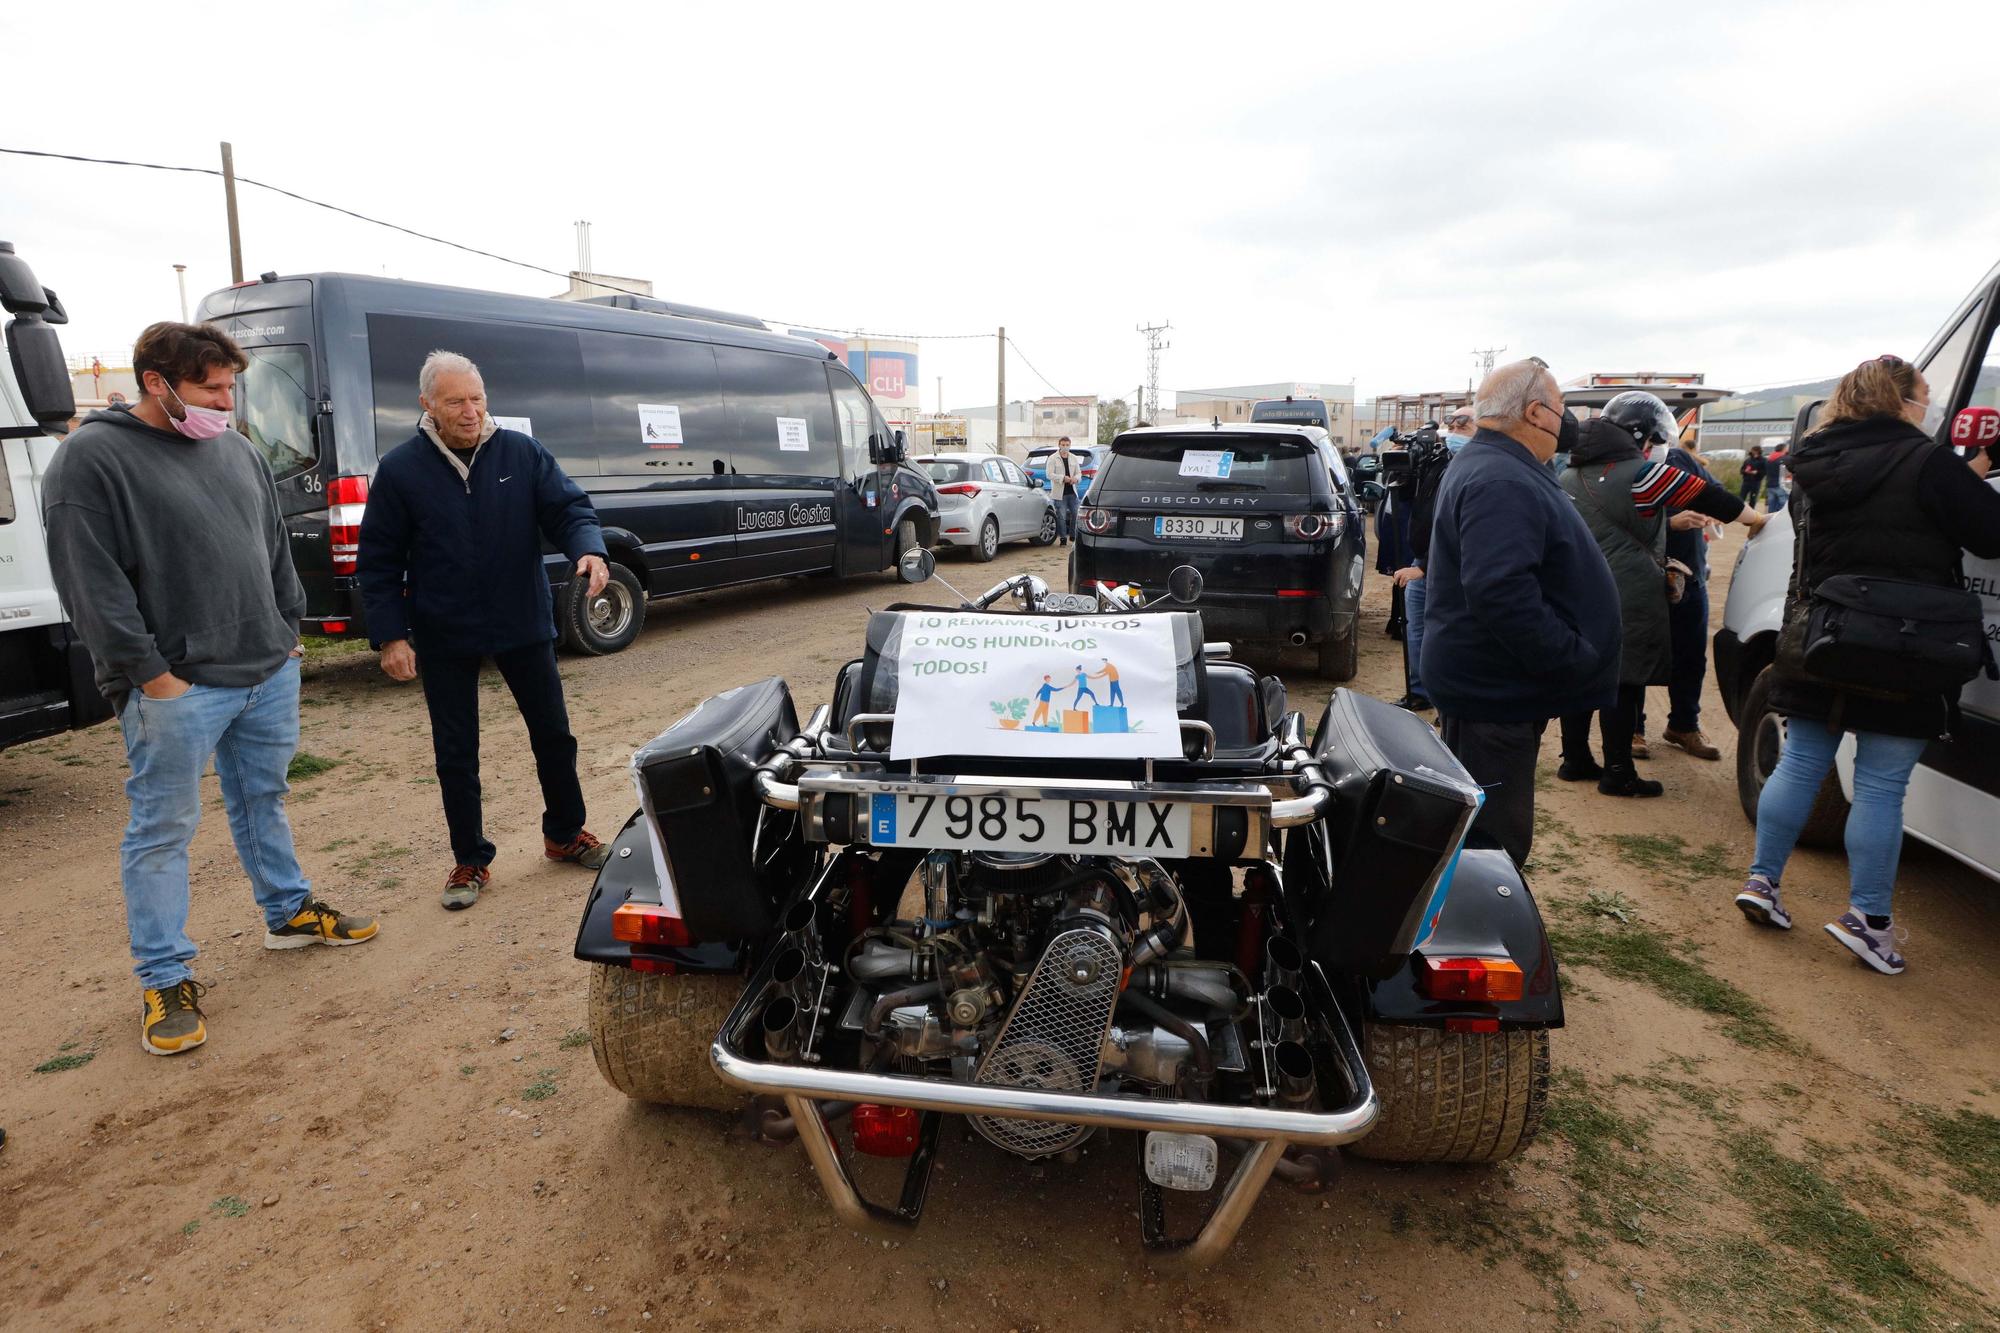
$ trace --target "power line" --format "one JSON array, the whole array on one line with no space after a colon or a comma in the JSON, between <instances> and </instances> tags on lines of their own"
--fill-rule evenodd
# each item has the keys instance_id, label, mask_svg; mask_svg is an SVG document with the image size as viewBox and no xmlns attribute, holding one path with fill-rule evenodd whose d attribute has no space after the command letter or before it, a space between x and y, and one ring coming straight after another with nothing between
<instances>
[{"instance_id":1,"label":"power line","mask_svg":"<svg viewBox=\"0 0 2000 1333\"><path fill-rule=\"evenodd\" d=\"M1020 357L1028 368L1057 397L1068 398L1073 396L1065 393L1044 376L1019 346L1017 341L1009 335L1007 342Z\"/></svg>"},{"instance_id":2,"label":"power line","mask_svg":"<svg viewBox=\"0 0 2000 1333\"><path fill-rule=\"evenodd\" d=\"M316 207L450 248L568 281L572 275L394 223L238 174L234 177L238 183L256 187ZM99 165L108 165L216 177L224 175L219 169L106 158L0 146L0 153ZM995 337L993 333L939 335L871 332L802 321L765 320L772 323L858 337L874 337L914 341L956 340ZM593 276L590 284L624 294L648 298L649 293L602 281Z\"/></svg>"}]
</instances>

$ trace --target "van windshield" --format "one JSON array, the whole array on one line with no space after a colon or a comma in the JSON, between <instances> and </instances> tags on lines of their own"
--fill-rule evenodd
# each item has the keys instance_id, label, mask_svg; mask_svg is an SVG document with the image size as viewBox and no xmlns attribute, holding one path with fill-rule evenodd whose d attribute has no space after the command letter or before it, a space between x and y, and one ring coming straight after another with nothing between
<instances>
[{"instance_id":1,"label":"van windshield","mask_svg":"<svg viewBox=\"0 0 2000 1333\"><path fill-rule=\"evenodd\" d=\"M244 347L250 365L236 380L236 427L255 445L278 480L308 468L316 459L313 426L314 397L308 348L301 346L281 345Z\"/></svg>"},{"instance_id":2,"label":"van windshield","mask_svg":"<svg viewBox=\"0 0 2000 1333\"><path fill-rule=\"evenodd\" d=\"M1116 444L1098 484L1103 491L1147 490L1205 492L1264 491L1311 494L1312 456L1306 446L1293 441L1226 438L1188 441L1150 440Z\"/></svg>"}]
</instances>

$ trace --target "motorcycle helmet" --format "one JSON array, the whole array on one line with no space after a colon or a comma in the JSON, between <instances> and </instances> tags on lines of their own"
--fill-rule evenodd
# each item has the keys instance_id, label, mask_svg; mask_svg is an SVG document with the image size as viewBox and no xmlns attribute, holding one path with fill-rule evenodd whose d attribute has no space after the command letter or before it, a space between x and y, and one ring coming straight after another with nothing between
<instances>
[{"instance_id":1,"label":"motorcycle helmet","mask_svg":"<svg viewBox=\"0 0 2000 1333\"><path fill-rule=\"evenodd\" d=\"M1602 413L1603 418L1627 430L1643 451L1656 445L1670 446L1678 442L1680 431L1679 424L1673 413L1659 397L1649 392L1635 390L1617 395L1606 404Z\"/></svg>"}]
</instances>

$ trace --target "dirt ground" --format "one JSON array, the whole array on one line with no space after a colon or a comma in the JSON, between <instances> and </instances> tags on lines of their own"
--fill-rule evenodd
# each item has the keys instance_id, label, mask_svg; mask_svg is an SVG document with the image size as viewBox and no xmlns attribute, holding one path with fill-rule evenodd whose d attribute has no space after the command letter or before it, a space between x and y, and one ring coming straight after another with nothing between
<instances>
[{"instance_id":1,"label":"dirt ground","mask_svg":"<svg viewBox=\"0 0 2000 1333\"><path fill-rule=\"evenodd\" d=\"M174 1060L143 1055L117 885L123 750L111 726L0 754L0 927L15 1034L0 1085L0 1325L21 1329L134 1327L923 1329L1996 1327L2000 1314L2000 1025L1992 1018L2000 887L1926 848L1907 850L1897 900L1912 967L1895 980L1865 972L1818 930L1845 902L1842 857L1802 851L1786 879L1796 932L1754 932L1728 904L1753 845L1733 788L1733 733L1712 690L1703 718L1725 761L1705 764L1659 744L1665 691L1654 691L1652 775L1668 784L1664 800L1624 803L1544 778L1533 884L1563 951L1570 1026L1555 1036L1556 1091L1543 1137L1521 1160L1496 1169L1395 1167L1353 1159L1329 1194L1272 1185L1223 1266L1204 1274L1140 1251L1129 1145L1094 1149L1078 1167L1026 1167L950 1129L926 1220L911 1240L885 1245L835 1224L800 1149L751 1143L724 1118L635 1107L602 1084L582 1036L587 969L569 955L589 874L542 861L531 756L503 689L489 680L485 777L496 881L474 911L447 915L435 898L449 865L419 690L387 681L366 652L317 660L307 670L302 751L330 763L297 782L291 810L304 863L325 897L383 920L380 938L360 948L267 954L211 778L193 859L194 919L211 1039ZM858 649L864 607L896 599L892 583L797 581L663 605L624 655L563 661L594 829L608 837L631 810L630 751L707 693L774 672L789 679L803 711L826 698L835 667ZM1358 688L1399 695L1400 647L1382 634L1388 585L1372 578ZM1061 552L1012 547L986 570L951 557L942 573L968 591L1019 568L1057 576ZM1297 706L1315 720L1328 690L1300 657L1282 664ZM1716 619L1738 537L1716 550Z\"/></svg>"}]
</instances>

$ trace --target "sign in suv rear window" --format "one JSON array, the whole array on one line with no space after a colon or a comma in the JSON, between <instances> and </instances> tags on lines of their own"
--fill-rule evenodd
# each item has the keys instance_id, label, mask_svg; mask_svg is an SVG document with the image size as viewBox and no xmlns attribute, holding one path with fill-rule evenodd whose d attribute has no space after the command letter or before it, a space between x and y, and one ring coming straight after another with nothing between
<instances>
[{"instance_id":1,"label":"sign in suv rear window","mask_svg":"<svg viewBox=\"0 0 2000 1333\"><path fill-rule=\"evenodd\" d=\"M1148 440L1116 443L1099 482L1100 491L1193 492L1262 492L1311 494L1315 459L1305 445L1296 442L1224 437L1212 439Z\"/></svg>"}]
</instances>

